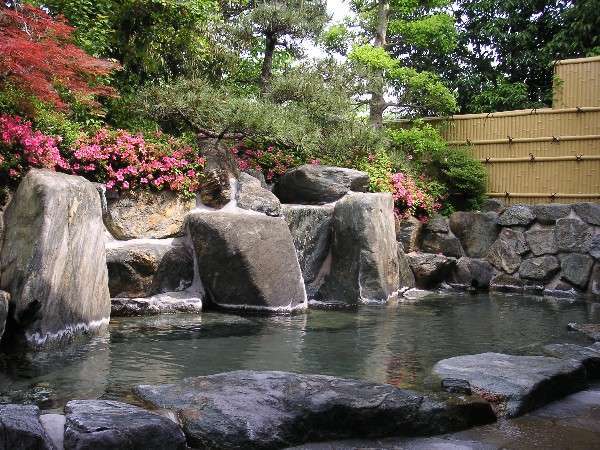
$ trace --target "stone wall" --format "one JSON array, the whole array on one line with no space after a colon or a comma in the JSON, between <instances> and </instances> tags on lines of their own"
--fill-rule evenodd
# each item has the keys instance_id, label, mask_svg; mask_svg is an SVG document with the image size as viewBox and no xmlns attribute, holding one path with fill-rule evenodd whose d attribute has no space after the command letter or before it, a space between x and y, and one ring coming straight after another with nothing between
<instances>
[{"instance_id":1,"label":"stone wall","mask_svg":"<svg viewBox=\"0 0 600 450\"><path fill-rule=\"evenodd\" d=\"M439 286L445 282L454 287L488 289L501 291L520 292L559 296L570 296L587 293L596 296L600 295L600 205L591 203L565 204L548 204L532 206L516 205L505 208L496 200L487 203L481 212L456 212L448 218L437 216L424 225L412 219L397 223L397 238L408 254L419 287L430 288Z\"/></svg>"}]
</instances>

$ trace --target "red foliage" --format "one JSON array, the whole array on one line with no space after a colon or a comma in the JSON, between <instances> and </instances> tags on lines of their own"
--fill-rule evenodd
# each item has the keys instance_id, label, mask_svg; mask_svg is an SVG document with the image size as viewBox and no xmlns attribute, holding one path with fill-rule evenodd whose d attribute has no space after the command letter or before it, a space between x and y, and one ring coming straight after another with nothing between
<instances>
[{"instance_id":1,"label":"red foliage","mask_svg":"<svg viewBox=\"0 0 600 450\"><path fill-rule=\"evenodd\" d=\"M117 68L118 64L91 56L71 42L74 29L62 18L53 19L41 9L26 5L12 9L0 2L0 83L12 82L19 88L28 92L42 100L53 103L58 108L64 109L68 106L62 101L56 89L56 84L66 88L83 102L96 107L95 95L115 96L116 92L112 87L91 84L97 77L106 75Z\"/></svg>"}]
</instances>

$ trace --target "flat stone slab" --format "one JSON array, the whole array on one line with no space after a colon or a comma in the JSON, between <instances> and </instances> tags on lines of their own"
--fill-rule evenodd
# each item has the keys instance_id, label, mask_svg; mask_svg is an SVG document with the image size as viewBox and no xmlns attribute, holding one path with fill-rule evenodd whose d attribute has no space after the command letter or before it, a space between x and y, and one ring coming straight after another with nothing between
<instances>
[{"instance_id":1,"label":"flat stone slab","mask_svg":"<svg viewBox=\"0 0 600 450\"><path fill-rule=\"evenodd\" d=\"M40 421L40 411L37 406L8 404L9 405L0 405L0 450L55 450L51 440L45 431Z\"/></svg>"},{"instance_id":2,"label":"flat stone slab","mask_svg":"<svg viewBox=\"0 0 600 450\"><path fill-rule=\"evenodd\" d=\"M543 350L546 355L558 358L567 359L572 359L582 363L585 367L589 378L600 378L600 346L592 347L594 346L585 347L574 344L565 343L563 344L552 344L544 346Z\"/></svg>"},{"instance_id":3,"label":"flat stone slab","mask_svg":"<svg viewBox=\"0 0 600 450\"><path fill-rule=\"evenodd\" d=\"M305 375L283 372L271 372L237 371L185 379L176 384L152 386L144 385L135 388L134 392L142 399L155 407L173 410L180 420L190 446L200 448L270 449L302 444L306 442L357 437L379 437L383 436L437 434L453 429L463 429L476 423L489 423L495 419L489 403L479 399L455 397L436 399L388 385L319 375Z\"/></svg>"},{"instance_id":4,"label":"flat stone slab","mask_svg":"<svg viewBox=\"0 0 600 450\"><path fill-rule=\"evenodd\" d=\"M111 298L111 316L142 316L163 314L188 313L199 314L202 310L202 300L198 294L191 294L185 291L165 293L143 298Z\"/></svg>"},{"instance_id":5,"label":"flat stone slab","mask_svg":"<svg viewBox=\"0 0 600 450\"><path fill-rule=\"evenodd\" d=\"M588 323L579 324L581 323L569 323L567 326L568 329L579 332L585 335L591 339L595 341L600 341L600 324Z\"/></svg>"},{"instance_id":6,"label":"flat stone slab","mask_svg":"<svg viewBox=\"0 0 600 450\"><path fill-rule=\"evenodd\" d=\"M515 417L574 392L584 389L586 385L586 372L581 362L541 356L518 356L495 353L458 356L440 361L433 367L433 373L440 378L452 378L467 380L474 391L490 402L498 416Z\"/></svg>"},{"instance_id":7,"label":"flat stone slab","mask_svg":"<svg viewBox=\"0 0 600 450\"><path fill-rule=\"evenodd\" d=\"M115 401L93 400L78 400L68 402L65 408L66 418L64 440L65 450L73 449L82 450L103 450L116 449L139 450L183 450L187 448L184 434L176 423L167 418L135 406Z\"/></svg>"}]
</instances>

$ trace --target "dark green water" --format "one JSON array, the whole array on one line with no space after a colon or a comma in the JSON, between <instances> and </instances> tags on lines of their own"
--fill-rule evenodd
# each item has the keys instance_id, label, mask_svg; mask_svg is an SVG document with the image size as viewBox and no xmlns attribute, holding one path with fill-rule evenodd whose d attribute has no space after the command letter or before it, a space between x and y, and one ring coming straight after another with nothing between
<instances>
[{"instance_id":1,"label":"dark green water","mask_svg":"<svg viewBox=\"0 0 600 450\"><path fill-rule=\"evenodd\" d=\"M536 354L541 345L558 342L590 343L582 337L565 329L568 322L600 322L600 303L505 295L489 296L464 294L425 299L418 303L362 307L357 311L332 311L312 310L308 313L289 317L244 317L207 311L200 316L184 315L143 318L114 318L107 334L63 351L21 355L0 354L0 402L38 403L43 409L59 409L71 398L127 398L131 387L137 384L169 383L185 377L239 369L276 370L327 374L383 382L420 390L434 362L455 355L493 351L517 354Z\"/></svg>"}]
</instances>

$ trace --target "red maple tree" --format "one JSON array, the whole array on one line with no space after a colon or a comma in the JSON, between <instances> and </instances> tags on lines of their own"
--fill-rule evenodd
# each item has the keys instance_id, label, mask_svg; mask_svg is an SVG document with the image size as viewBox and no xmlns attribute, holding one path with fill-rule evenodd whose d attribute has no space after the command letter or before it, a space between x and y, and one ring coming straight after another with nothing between
<instances>
[{"instance_id":1,"label":"red maple tree","mask_svg":"<svg viewBox=\"0 0 600 450\"><path fill-rule=\"evenodd\" d=\"M107 75L120 66L116 63L91 56L74 44L72 35L74 30L63 17L53 18L42 10L26 4L18 7L9 7L0 2L0 85L10 83L42 100L53 104L60 109L68 108L57 90L58 85L64 87L79 100L91 106L98 106L96 96L116 96L116 89L97 82L99 77Z\"/></svg>"}]
</instances>

